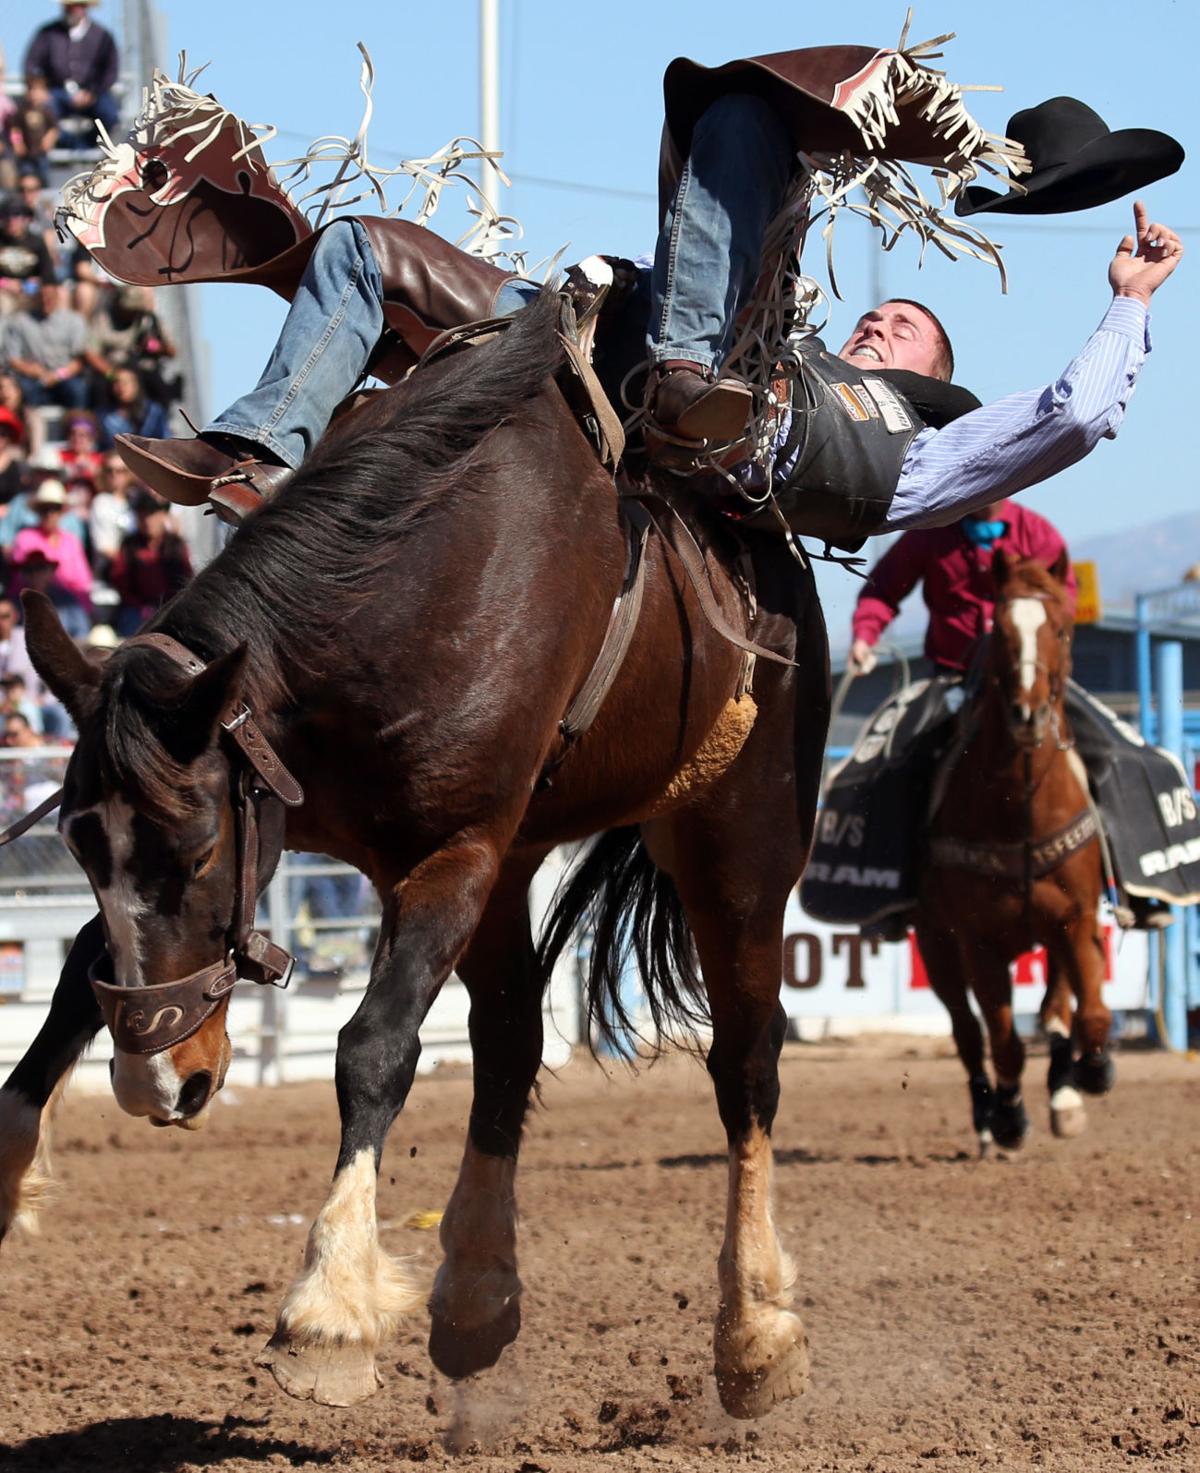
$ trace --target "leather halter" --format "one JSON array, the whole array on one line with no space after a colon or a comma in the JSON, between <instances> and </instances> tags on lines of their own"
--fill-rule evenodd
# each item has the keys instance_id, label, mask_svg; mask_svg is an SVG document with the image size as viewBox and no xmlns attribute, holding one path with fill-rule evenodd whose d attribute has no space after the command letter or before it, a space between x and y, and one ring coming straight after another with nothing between
<instances>
[{"instance_id":1,"label":"leather halter","mask_svg":"<svg viewBox=\"0 0 1200 1473\"><path fill-rule=\"evenodd\" d=\"M253 926L257 902L262 804L278 802L293 808L304 801L303 789L279 759L242 700L236 697L221 715L220 728L233 742L244 760L236 777L235 815L238 857L234 910L224 958L179 979L144 987L127 987L107 981L99 974L105 958L98 958L89 969L89 982L117 1047L124 1052L147 1055L163 1051L193 1035L216 1010L240 979L286 987L295 959ZM136 636L127 643L148 645L164 653L189 675L200 675L207 666L170 635L151 633Z\"/></svg>"}]
</instances>

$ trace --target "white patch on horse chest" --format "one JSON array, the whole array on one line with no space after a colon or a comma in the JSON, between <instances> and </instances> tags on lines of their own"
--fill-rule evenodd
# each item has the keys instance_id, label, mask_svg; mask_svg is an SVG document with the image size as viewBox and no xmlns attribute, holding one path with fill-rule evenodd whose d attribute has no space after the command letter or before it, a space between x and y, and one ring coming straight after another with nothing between
<instances>
[{"instance_id":1,"label":"white patch on horse chest","mask_svg":"<svg viewBox=\"0 0 1200 1473\"><path fill-rule=\"evenodd\" d=\"M1047 621L1046 610L1041 600L1032 598L1016 598L1009 605L1011 619L1020 636L1019 676L1021 694L1026 695L1032 688L1036 679L1037 663L1037 632Z\"/></svg>"}]
</instances>

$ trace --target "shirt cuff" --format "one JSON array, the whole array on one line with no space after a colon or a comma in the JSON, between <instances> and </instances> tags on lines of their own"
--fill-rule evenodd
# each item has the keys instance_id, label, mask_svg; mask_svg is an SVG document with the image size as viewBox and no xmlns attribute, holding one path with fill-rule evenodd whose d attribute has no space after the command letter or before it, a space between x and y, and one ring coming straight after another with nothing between
<instances>
[{"instance_id":1,"label":"shirt cuff","mask_svg":"<svg viewBox=\"0 0 1200 1473\"><path fill-rule=\"evenodd\" d=\"M1138 343L1148 353L1151 348L1148 308L1136 298L1125 296L1115 296L1099 326L1099 331L1112 331L1129 338Z\"/></svg>"}]
</instances>

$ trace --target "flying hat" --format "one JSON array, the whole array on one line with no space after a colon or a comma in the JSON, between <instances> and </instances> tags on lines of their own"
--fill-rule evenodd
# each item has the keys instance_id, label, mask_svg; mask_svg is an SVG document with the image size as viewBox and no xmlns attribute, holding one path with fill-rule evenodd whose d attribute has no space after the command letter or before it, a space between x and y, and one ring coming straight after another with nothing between
<instances>
[{"instance_id":1,"label":"flying hat","mask_svg":"<svg viewBox=\"0 0 1200 1473\"><path fill-rule=\"evenodd\" d=\"M1005 134L1022 145L1034 168L1021 180L1021 187L1004 194L976 185L966 187L957 198L956 213L963 217L984 211L1022 215L1075 212L1108 203L1178 171L1185 157L1183 147L1165 132L1135 128L1112 132L1096 112L1076 98L1058 96L1013 115Z\"/></svg>"}]
</instances>

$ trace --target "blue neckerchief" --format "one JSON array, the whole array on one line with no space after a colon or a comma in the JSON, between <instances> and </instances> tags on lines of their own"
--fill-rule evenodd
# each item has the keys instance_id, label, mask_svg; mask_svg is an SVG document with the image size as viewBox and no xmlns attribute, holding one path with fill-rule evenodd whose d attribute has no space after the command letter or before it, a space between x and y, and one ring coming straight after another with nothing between
<instances>
[{"instance_id":1,"label":"blue neckerchief","mask_svg":"<svg viewBox=\"0 0 1200 1473\"><path fill-rule=\"evenodd\" d=\"M976 516L969 514L962 519L961 523L964 534L970 543L986 552L991 550L994 544L1002 538L1007 528L1007 524L1004 520L985 521Z\"/></svg>"}]
</instances>

